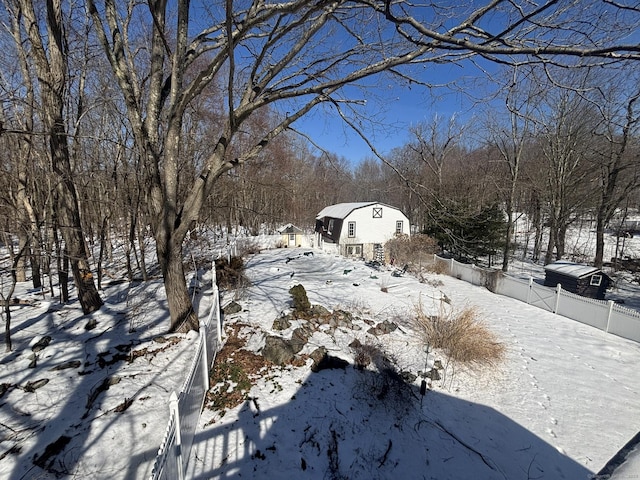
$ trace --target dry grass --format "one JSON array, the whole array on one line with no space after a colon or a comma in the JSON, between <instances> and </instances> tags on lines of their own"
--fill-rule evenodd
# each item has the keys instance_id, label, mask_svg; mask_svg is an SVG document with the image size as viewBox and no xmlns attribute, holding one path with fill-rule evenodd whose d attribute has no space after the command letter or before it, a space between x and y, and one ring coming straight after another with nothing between
<instances>
[{"instance_id":1,"label":"dry grass","mask_svg":"<svg viewBox=\"0 0 640 480\"><path fill-rule=\"evenodd\" d=\"M449 266L445 262L441 261L433 261L424 265L425 270L431 273L438 274L448 274L449 270Z\"/></svg>"},{"instance_id":2,"label":"dry grass","mask_svg":"<svg viewBox=\"0 0 640 480\"><path fill-rule=\"evenodd\" d=\"M474 368L496 365L502 361L505 351L504 345L498 342L496 337L480 318L476 309L467 307L461 310L442 311L439 315L432 316L425 313L421 303L415 307L415 313L411 320L412 327L419 335L422 342L430 348L442 350L447 356L450 363L461 364Z\"/></svg>"}]
</instances>

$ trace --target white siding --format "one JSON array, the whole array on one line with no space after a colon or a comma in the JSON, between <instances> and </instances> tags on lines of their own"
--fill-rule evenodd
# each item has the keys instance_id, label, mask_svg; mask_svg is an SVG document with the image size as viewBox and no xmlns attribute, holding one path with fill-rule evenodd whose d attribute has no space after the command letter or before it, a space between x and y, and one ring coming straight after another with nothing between
<instances>
[{"instance_id":1,"label":"white siding","mask_svg":"<svg viewBox=\"0 0 640 480\"><path fill-rule=\"evenodd\" d=\"M403 233L409 235L410 231L409 221L405 215L397 209L386 205L376 203L361 207L354 210L345 217L339 243L342 244L373 244L378 243L383 244L395 236L396 230L396 222L403 221ZM350 238L348 235L348 222L355 222L355 237ZM382 209L382 218L374 218L373 214L374 209Z\"/></svg>"}]
</instances>

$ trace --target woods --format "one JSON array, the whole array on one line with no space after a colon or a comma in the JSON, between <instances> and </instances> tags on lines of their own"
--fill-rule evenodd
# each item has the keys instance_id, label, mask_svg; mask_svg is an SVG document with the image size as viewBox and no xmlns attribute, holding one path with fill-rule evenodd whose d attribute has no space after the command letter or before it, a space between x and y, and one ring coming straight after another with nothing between
<instances>
[{"instance_id":1,"label":"woods","mask_svg":"<svg viewBox=\"0 0 640 480\"><path fill-rule=\"evenodd\" d=\"M640 48L634 38L640 19L640 10L610 2L521 4L500 2L448 8L377 0L306 2L230 1L208 5L182 0L151 0L144 3L89 0L85 2L6 0L2 1L0 41L5 50L0 87L3 108L0 113L2 241L8 249L16 281L30 280L38 289L54 271L64 289L70 266L77 296L86 314L101 307L99 290L113 247L125 245L128 279L150 276L144 255L154 247L167 294L173 332L199 328L185 282L184 244L199 227L221 232L270 230L289 222L307 228L324 206L343 201L380 201L400 207L419 231L428 231L459 255L474 257L504 252L503 270L508 268L513 222L516 214L526 214L536 224L534 259L542 255L546 262L565 256L565 233L569 225L585 217L597 220L599 242L618 209L638 207L638 61ZM298 129L299 121L320 110L367 140L375 126L364 99L383 81L404 88L422 88L426 97L437 87L424 74L442 63L475 68L477 79L467 95L479 97L470 117L425 112L424 120L411 127L408 143L387 153L373 149L370 158L358 163L317 148L309 134ZM439 87L461 90L469 79L462 76ZM505 225L482 230L502 216ZM484 240L469 245L468 231ZM487 92L477 87L480 78L486 78ZM549 232L547 245L541 245L543 228ZM593 262L605 262L601 248Z\"/></svg>"}]
</instances>

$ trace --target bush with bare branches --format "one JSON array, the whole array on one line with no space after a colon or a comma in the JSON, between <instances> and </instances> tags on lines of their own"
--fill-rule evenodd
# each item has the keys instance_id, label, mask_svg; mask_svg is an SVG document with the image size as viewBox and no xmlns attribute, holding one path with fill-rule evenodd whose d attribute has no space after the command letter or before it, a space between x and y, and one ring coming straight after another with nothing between
<instances>
[{"instance_id":1,"label":"bush with bare branches","mask_svg":"<svg viewBox=\"0 0 640 480\"><path fill-rule=\"evenodd\" d=\"M435 240L426 235L420 234L415 234L410 237L405 235L397 237L388 241L385 245L385 249L388 259L393 261L397 265L408 265L412 271L420 271L423 266L432 262L433 256L439 249Z\"/></svg>"}]
</instances>

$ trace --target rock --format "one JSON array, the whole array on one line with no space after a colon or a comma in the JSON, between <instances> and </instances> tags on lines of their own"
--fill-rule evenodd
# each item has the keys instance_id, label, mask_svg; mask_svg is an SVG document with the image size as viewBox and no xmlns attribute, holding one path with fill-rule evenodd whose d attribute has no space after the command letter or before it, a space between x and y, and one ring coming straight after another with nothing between
<instances>
[{"instance_id":1,"label":"rock","mask_svg":"<svg viewBox=\"0 0 640 480\"><path fill-rule=\"evenodd\" d=\"M287 316L279 318L278 318L273 322L272 329L278 331L286 330L287 329L291 327L291 323L288 318Z\"/></svg>"},{"instance_id":2,"label":"rock","mask_svg":"<svg viewBox=\"0 0 640 480\"><path fill-rule=\"evenodd\" d=\"M34 344L31 348L34 353L36 353L42 350L47 347L50 343L52 339L52 337L47 335L43 337Z\"/></svg>"},{"instance_id":3,"label":"rock","mask_svg":"<svg viewBox=\"0 0 640 480\"><path fill-rule=\"evenodd\" d=\"M310 308L309 313L310 315L316 317L324 317L329 316L331 312L326 308L324 306L318 305L314 305Z\"/></svg>"},{"instance_id":4,"label":"rock","mask_svg":"<svg viewBox=\"0 0 640 480\"><path fill-rule=\"evenodd\" d=\"M242 307L237 302L233 301L230 302L230 303L225 306L222 310L223 315L230 315L238 313L242 311Z\"/></svg>"},{"instance_id":5,"label":"rock","mask_svg":"<svg viewBox=\"0 0 640 480\"><path fill-rule=\"evenodd\" d=\"M72 368L77 368L81 366L81 361L79 360L70 360L54 367L49 370L54 371L55 371L67 369Z\"/></svg>"},{"instance_id":6,"label":"rock","mask_svg":"<svg viewBox=\"0 0 640 480\"><path fill-rule=\"evenodd\" d=\"M327 349L323 346L317 348L309 355L312 360L313 360L313 364L315 365L320 362L325 355L327 355Z\"/></svg>"},{"instance_id":7,"label":"rock","mask_svg":"<svg viewBox=\"0 0 640 480\"><path fill-rule=\"evenodd\" d=\"M311 306L310 302L309 302L305 288L300 284L298 284L291 288L289 292L293 298L293 306L294 310L301 312L307 312L310 310Z\"/></svg>"},{"instance_id":8,"label":"rock","mask_svg":"<svg viewBox=\"0 0 640 480\"><path fill-rule=\"evenodd\" d=\"M353 329L353 315L349 312L347 312L342 310L338 310L334 312L334 313L329 322L330 326L336 328L341 328Z\"/></svg>"},{"instance_id":9,"label":"rock","mask_svg":"<svg viewBox=\"0 0 640 480\"><path fill-rule=\"evenodd\" d=\"M94 318L93 318L89 320L85 326L85 330L90 330L94 329L97 325L97 320Z\"/></svg>"},{"instance_id":10,"label":"rock","mask_svg":"<svg viewBox=\"0 0 640 480\"><path fill-rule=\"evenodd\" d=\"M296 353L300 352L303 349L311 335L309 331L302 327L298 327L300 328L295 329L292 335L290 342L291 347L293 352Z\"/></svg>"},{"instance_id":11,"label":"rock","mask_svg":"<svg viewBox=\"0 0 640 480\"><path fill-rule=\"evenodd\" d=\"M389 334L398 328L396 324L387 320L386 320L370 328L367 332L371 334L376 336L385 334Z\"/></svg>"},{"instance_id":12,"label":"rock","mask_svg":"<svg viewBox=\"0 0 640 480\"><path fill-rule=\"evenodd\" d=\"M417 375L407 371L403 371L399 373L401 377L406 383L411 384L417 379Z\"/></svg>"},{"instance_id":13,"label":"rock","mask_svg":"<svg viewBox=\"0 0 640 480\"><path fill-rule=\"evenodd\" d=\"M281 337L273 336L267 336L265 340L265 345L262 351L263 357L275 364L280 365L284 365L289 363L295 358L295 353L289 341Z\"/></svg>"},{"instance_id":14,"label":"rock","mask_svg":"<svg viewBox=\"0 0 640 480\"><path fill-rule=\"evenodd\" d=\"M436 381L441 379L441 377L438 370L434 368L430 370L425 374L426 377L432 379L430 380Z\"/></svg>"}]
</instances>

